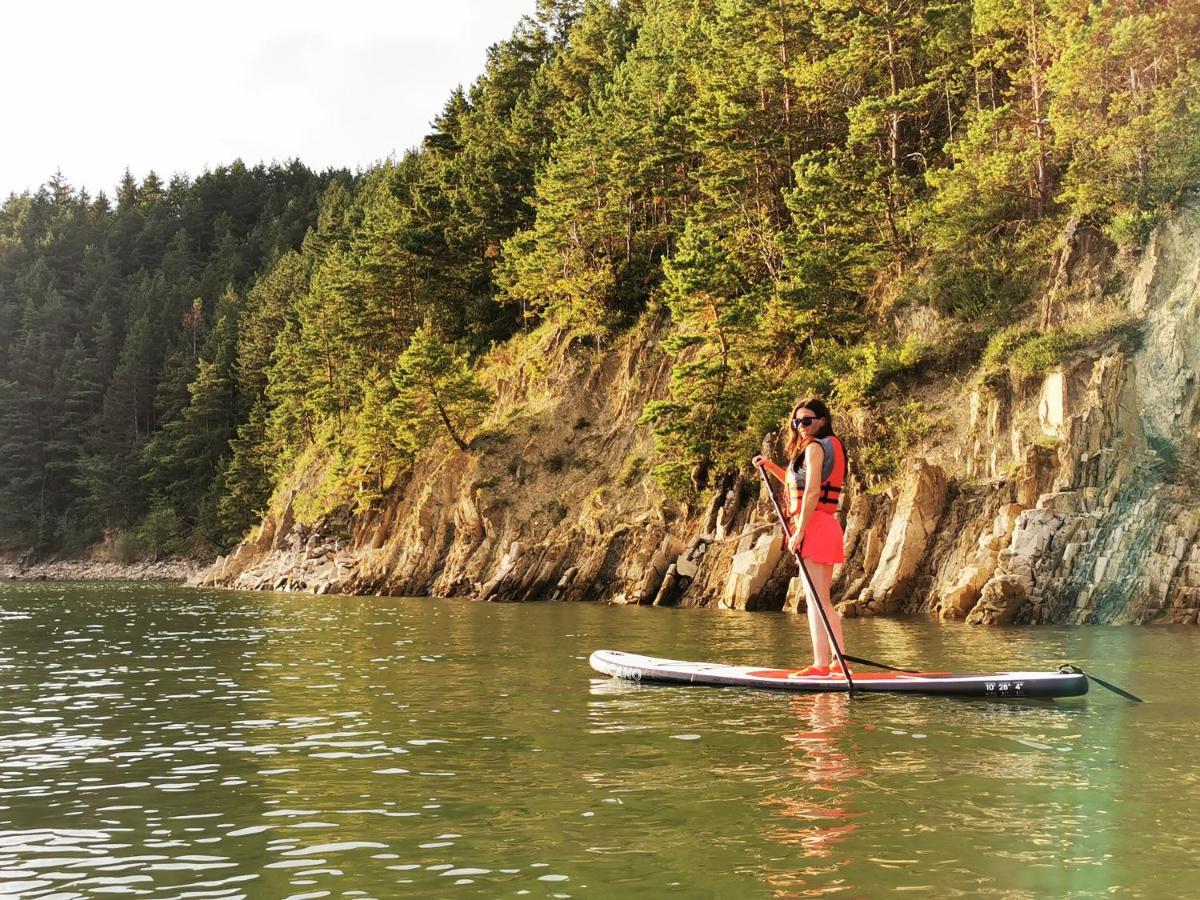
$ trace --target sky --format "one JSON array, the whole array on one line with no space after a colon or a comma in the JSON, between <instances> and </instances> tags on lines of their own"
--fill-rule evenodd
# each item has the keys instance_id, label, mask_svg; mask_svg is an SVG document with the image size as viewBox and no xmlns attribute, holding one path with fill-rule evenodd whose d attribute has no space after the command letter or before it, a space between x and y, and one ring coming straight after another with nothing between
<instances>
[{"instance_id":1,"label":"sky","mask_svg":"<svg viewBox=\"0 0 1200 900\"><path fill-rule=\"evenodd\" d=\"M43 0L0 2L0 116L0 197L35 189L61 170L72 186L110 195L127 167L140 180L152 169L165 179L179 172L193 176L239 157L249 164L298 158L311 168L361 168L417 145L455 86L469 84L482 72L488 46L509 36L522 15L534 13L537 0L286 0L207 0L202 4L163 0Z\"/></svg>"}]
</instances>

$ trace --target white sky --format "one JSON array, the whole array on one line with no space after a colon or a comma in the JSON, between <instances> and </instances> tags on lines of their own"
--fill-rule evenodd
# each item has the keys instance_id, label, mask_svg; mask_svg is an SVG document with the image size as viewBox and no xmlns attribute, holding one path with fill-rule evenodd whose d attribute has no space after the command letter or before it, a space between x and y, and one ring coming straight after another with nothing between
<instances>
[{"instance_id":1,"label":"white sky","mask_svg":"<svg viewBox=\"0 0 1200 900\"><path fill-rule=\"evenodd\" d=\"M311 168L362 167L417 145L456 84L469 85L482 71L487 46L509 36L522 15L534 13L537 0L338 0L324 3L311 0L213 0L186 4L169 0L0 0L0 110L7 134L0 134L0 197L40 186L60 168L72 185L110 194L127 166L140 181L152 168L165 179L178 171L192 175L240 157L249 164L297 157Z\"/></svg>"}]
</instances>

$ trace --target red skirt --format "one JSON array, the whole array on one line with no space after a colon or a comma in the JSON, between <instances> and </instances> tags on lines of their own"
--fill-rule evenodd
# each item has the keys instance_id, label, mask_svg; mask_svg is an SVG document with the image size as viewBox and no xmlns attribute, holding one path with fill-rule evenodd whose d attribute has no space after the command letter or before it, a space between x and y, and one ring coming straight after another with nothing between
<instances>
[{"instance_id":1,"label":"red skirt","mask_svg":"<svg viewBox=\"0 0 1200 900\"><path fill-rule=\"evenodd\" d=\"M833 514L818 509L813 512L804 535L800 554L802 558L823 564L844 564L844 535L841 525Z\"/></svg>"}]
</instances>

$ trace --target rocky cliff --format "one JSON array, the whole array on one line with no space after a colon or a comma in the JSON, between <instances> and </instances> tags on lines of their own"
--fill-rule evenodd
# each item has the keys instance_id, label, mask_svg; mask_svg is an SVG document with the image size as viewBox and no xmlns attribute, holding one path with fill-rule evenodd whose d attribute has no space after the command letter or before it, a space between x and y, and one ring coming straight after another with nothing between
<instances>
[{"instance_id":1,"label":"rocky cliff","mask_svg":"<svg viewBox=\"0 0 1200 900\"><path fill-rule=\"evenodd\" d=\"M845 508L848 558L835 580L835 595L850 616L921 612L978 623L1197 621L1200 599L1200 477L1195 446L1200 414L1200 203L1191 203L1160 228L1136 260L1116 260L1088 234L1071 229L1043 304L1043 325L1092 315L1098 293L1120 273L1119 304L1136 324L1137 340L1115 338L1076 352L1036 379L1004 373L927 385L943 426L927 447L914 454L899 484L884 493L850 492ZM722 480L703 509L666 503L648 475L654 442L637 420L647 400L665 396L669 362L657 347L661 322L648 321L607 351L579 347L550 332L532 350L540 364L499 366L495 385L505 416L490 423L468 452L431 447L410 477L364 515L334 515L312 526L296 524L286 487L256 534L196 581L247 589L465 596L495 602L552 599L769 609L804 608L768 504L750 471Z\"/></svg>"}]
</instances>

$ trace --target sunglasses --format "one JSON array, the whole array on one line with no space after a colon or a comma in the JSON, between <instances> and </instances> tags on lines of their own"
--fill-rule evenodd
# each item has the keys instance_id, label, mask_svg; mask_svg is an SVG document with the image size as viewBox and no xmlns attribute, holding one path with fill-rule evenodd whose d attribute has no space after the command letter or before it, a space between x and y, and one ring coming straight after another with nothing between
<instances>
[{"instance_id":1,"label":"sunglasses","mask_svg":"<svg viewBox=\"0 0 1200 900\"><path fill-rule=\"evenodd\" d=\"M806 427L810 425L820 417L805 416L805 417L792 418L791 423L793 428Z\"/></svg>"}]
</instances>

